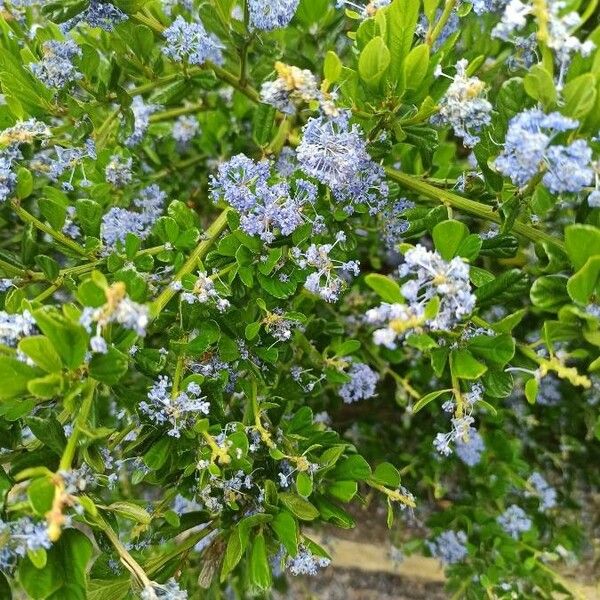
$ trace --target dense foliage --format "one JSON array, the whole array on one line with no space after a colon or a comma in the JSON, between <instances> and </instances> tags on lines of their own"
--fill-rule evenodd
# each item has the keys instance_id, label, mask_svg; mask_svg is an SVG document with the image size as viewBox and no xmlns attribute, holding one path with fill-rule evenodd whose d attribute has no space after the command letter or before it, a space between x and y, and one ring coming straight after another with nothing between
<instances>
[{"instance_id":1,"label":"dense foliage","mask_svg":"<svg viewBox=\"0 0 600 600\"><path fill-rule=\"evenodd\" d=\"M575 594L561 575L561 564L589 554L594 523L587 496L598 485L600 372L600 31L596 0L516 0L299 0L5 0L0 3L0 402L0 598L68 599L265 597L289 575L315 574L331 560L313 538L321 523L350 529L357 513L348 504L387 505L392 539L402 553L422 552L443 560L454 598L551 598L556 591Z\"/></svg>"}]
</instances>

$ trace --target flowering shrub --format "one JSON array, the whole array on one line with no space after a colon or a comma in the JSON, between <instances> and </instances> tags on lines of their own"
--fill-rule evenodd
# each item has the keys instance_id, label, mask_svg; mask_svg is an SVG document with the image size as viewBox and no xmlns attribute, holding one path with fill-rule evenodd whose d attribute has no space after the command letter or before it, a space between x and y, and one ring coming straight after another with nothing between
<instances>
[{"instance_id":1,"label":"flowering shrub","mask_svg":"<svg viewBox=\"0 0 600 600\"><path fill-rule=\"evenodd\" d=\"M574 593L560 573L561 563L589 553L588 492L598 485L600 300L600 31L595 1L522 0L162 0L0 1L0 302L0 501L0 596L56 600L250 597L268 591L284 575L316 575L331 559L313 536L320 523L348 529L356 523L352 503L386 504L394 543L405 553L420 551L443 561L453 598L548 598Z\"/></svg>"}]
</instances>

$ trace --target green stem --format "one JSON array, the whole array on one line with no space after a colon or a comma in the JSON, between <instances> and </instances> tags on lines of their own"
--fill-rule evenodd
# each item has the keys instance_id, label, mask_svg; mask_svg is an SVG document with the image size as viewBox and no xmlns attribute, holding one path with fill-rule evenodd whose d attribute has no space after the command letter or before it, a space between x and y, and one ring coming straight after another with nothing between
<instances>
[{"instance_id":1,"label":"green stem","mask_svg":"<svg viewBox=\"0 0 600 600\"><path fill-rule=\"evenodd\" d=\"M206 67L212 70L218 78L227 83L249 98L249 99L255 103L260 103L260 97L258 93L255 89L240 81L240 79L228 71L210 62L205 63Z\"/></svg>"},{"instance_id":2,"label":"green stem","mask_svg":"<svg viewBox=\"0 0 600 600\"><path fill-rule=\"evenodd\" d=\"M202 101L197 104L174 108L169 110L153 114L149 118L150 122L158 122L167 121L180 116L200 111L203 106Z\"/></svg>"},{"instance_id":3,"label":"green stem","mask_svg":"<svg viewBox=\"0 0 600 600\"><path fill-rule=\"evenodd\" d=\"M172 283L180 282L184 276L190 273L196 268L198 261L205 257L208 252L227 224L227 214L230 209L224 209L207 230L205 239L201 241L177 273L170 284L165 288L152 304L151 314L156 318L173 297L176 293Z\"/></svg>"},{"instance_id":4,"label":"green stem","mask_svg":"<svg viewBox=\"0 0 600 600\"><path fill-rule=\"evenodd\" d=\"M33 298L32 302L43 302L47 298L53 295L57 290L61 288L64 282L63 278L59 277L54 283L38 295Z\"/></svg>"},{"instance_id":5,"label":"green stem","mask_svg":"<svg viewBox=\"0 0 600 600\"><path fill-rule=\"evenodd\" d=\"M22 207L16 199L11 200L11 207L23 222L33 224L36 228L52 237L58 242L77 254L81 256L87 257L91 254L87 251L79 244L65 235L61 232L55 230L38 219Z\"/></svg>"},{"instance_id":6,"label":"green stem","mask_svg":"<svg viewBox=\"0 0 600 600\"><path fill-rule=\"evenodd\" d=\"M40 274L24 269L22 269L5 261L0 259L0 268L10 275L17 276L23 279L31 280L32 279L37 279Z\"/></svg>"},{"instance_id":7,"label":"green stem","mask_svg":"<svg viewBox=\"0 0 600 600\"><path fill-rule=\"evenodd\" d=\"M111 126L120 113L121 107L119 106L111 112L102 124L98 129L95 134L96 144L98 148L102 148L110 131Z\"/></svg>"},{"instance_id":8,"label":"green stem","mask_svg":"<svg viewBox=\"0 0 600 600\"><path fill-rule=\"evenodd\" d=\"M184 540L178 543L175 548L155 558L149 560L145 565L145 569L150 576L154 576L166 563L194 547L204 538L214 530L208 526L200 531L192 534Z\"/></svg>"},{"instance_id":9,"label":"green stem","mask_svg":"<svg viewBox=\"0 0 600 600\"><path fill-rule=\"evenodd\" d=\"M152 587L152 583L148 576L143 569L131 555L122 543L116 533L110 526L101 516L97 516L94 520L95 524L103 531L119 555L121 561L126 567L137 579L142 588L148 588Z\"/></svg>"},{"instance_id":10,"label":"green stem","mask_svg":"<svg viewBox=\"0 0 600 600\"><path fill-rule=\"evenodd\" d=\"M72 433L63 452L59 465L59 471L70 471L81 432L87 421L92 408L96 385L96 381L90 379L88 383L87 388L83 390L84 395L82 404L74 425Z\"/></svg>"},{"instance_id":11,"label":"green stem","mask_svg":"<svg viewBox=\"0 0 600 600\"><path fill-rule=\"evenodd\" d=\"M431 47L442 32L449 19L456 4L456 0L446 0L443 12L442 13L431 34L427 38L427 42Z\"/></svg>"},{"instance_id":12,"label":"green stem","mask_svg":"<svg viewBox=\"0 0 600 600\"><path fill-rule=\"evenodd\" d=\"M183 161L178 162L157 172L149 178L153 181L160 179L167 176L172 173L176 172L194 165L206 160L206 155L198 155L189 158Z\"/></svg>"},{"instance_id":13,"label":"green stem","mask_svg":"<svg viewBox=\"0 0 600 600\"><path fill-rule=\"evenodd\" d=\"M463 197L448 191L440 189L414 176L386 167L385 172L389 178L414 191L430 199L491 222L501 223L501 218L498 212L486 205ZM527 238L536 243L546 242L563 249L565 242L522 222L516 221L512 228L515 232Z\"/></svg>"}]
</instances>

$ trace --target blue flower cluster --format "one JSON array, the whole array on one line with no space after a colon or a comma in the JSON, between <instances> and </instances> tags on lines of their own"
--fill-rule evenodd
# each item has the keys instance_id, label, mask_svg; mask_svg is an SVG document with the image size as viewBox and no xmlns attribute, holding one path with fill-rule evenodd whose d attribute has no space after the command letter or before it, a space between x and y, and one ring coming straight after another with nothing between
<instances>
[{"instance_id":1,"label":"blue flower cluster","mask_svg":"<svg viewBox=\"0 0 600 600\"><path fill-rule=\"evenodd\" d=\"M187 115L181 115L174 123L172 129L172 136L175 141L182 145L188 144L198 133L200 129L198 121L195 117Z\"/></svg>"},{"instance_id":2,"label":"blue flower cluster","mask_svg":"<svg viewBox=\"0 0 600 600\"><path fill-rule=\"evenodd\" d=\"M494 12L501 10L505 7L509 0L472 0L472 9L477 15L481 15L485 13Z\"/></svg>"},{"instance_id":3,"label":"blue flower cluster","mask_svg":"<svg viewBox=\"0 0 600 600\"><path fill-rule=\"evenodd\" d=\"M455 442L455 451L460 460L468 466L472 467L478 464L481 460L481 456L485 449L485 444L482 437L476 429L471 427L466 438L457 438Z\"/></svg>"},{"instance_id":4,"label":"blue flower cluster","mask_svg":"<svg viewBox=\"0 0 600 600\"><path fill-rule=\"evenodd\" d=\"M481 96L485 88L484 83L476 77L468 77L467 72L468 62L464 59L457 62L455 75L439 106L439 112L431 119L432 123L444 125L448 124L452 126L456 135L462 138L465 146L473 147L481 140L476 133L491 122L492 104Z\"/></svg>"},{"instance_id":5,"label":"blue flower cluster","mask_svg":"<svg viewBox=\"0 0 600 600\"><path fill-rule=\"evenodd\" d=\"M11 347L16 347L19 341L24 337L29 336L34 334L36 330L35 320L29 311L25 310L22 314L16 313L11 315L5 311L0 311L0 345Z\"/></svg>"},{"instance_id":6,"label":"blue flower cluster","mask_svg":"<svg viewBox=\"0 0 600 600\"><path fill-rule=\"evenodd\" d=\"M248 9L251 28L268 31L287 26L295 14L300 0L248 0Z\"/></svg>"},{"instance_id":7,"label":"blue flower cluster","mask_svg":"<svg viewBox=\"0 0 600 600\"><path fill-rule=\"evenodd\" d=\"M141 96L134 96L131 107L134 117L134 130L128 138L124 142L126 146L131 147L135 146L141 142L145 135L150 123L150 116L155 112L161 108L160 105L151 103L146 104Z\"/></svg>"},{"instance_id":8,"label":"blue flower cluster","mask_svg":"<svg viewBox=\"0 0 600 600\"><path fill-rule=\"evenodd\" d=\"M31 164L33 167L48 175L52 181L57 181L66 173L70 173L69 180L62 183L63 189L67 191L73 191L73 181L75 173L78 167L82 167L83 180L79 184L83 186L89 184L83 168L83 160L88 159L95 160L97 157L95 143L91 138L88 138L82 147L68 147L54 146L55 158L48 155L39 155L37 162Z\"/></svg>"},{"instance_id":9,"label":"blue flower cluster","mask_svg":"<svg viewBox=\"0 0 600 600\"><path fill-rule=\"evenodd\" d=\"M532 522L523 509L518 506L513 504L507 508L505 512L497 518L497 521L504 531L515 539L519 538L521 534L530 530L532 526Z\"/></svg>"},{"instance_id":10,"label":"blue flower cluster","mask_svg":"<svg viewBox=\"0 0 600 600\"><path fill-rule=\"evenodd\" d=\"M578 192L592 183L594 173L591 165L592 151L585 140L577 140L568 145L551 145L554 135L578 128L578 121L566 117L556 112L546 114L535 108L521 112L511 119L506 137L504 150L495 162L496 168L503 174L509 177L515 185L523 187L544 169L542 181L552 193L571 192Z\"/></svg>"},{"instance_id":11,"label":"blue flower cluster","mask_svg":"<svg viewBox=\"0 0 600 600\"><path fill-rule=\"evenodd\" d=\"M81 50L77 44L72 40L63 41L55 40L49 40L43 44L43 59L39 62L30 64L30 68L32 72L42 83L48 87L61 89L83 77L82 75L73 64L73 59L82 55Z\"/></svg>"},{"instance_id":12,"label":"blue flower cluster","mask_svg":"<svg viewBox=\"0 0 600 600\"><path fill-rule=\"evenodd\" d=\"M162 50L165 55L175 61L184 62L194 65L201 65L208 61L218 64L222 64L223 60L222 52L223 46L220 41L214 34L207 32L201 21L189 22L179 15L172 24L164 32L166 43Z\"/></svg>"},{"instance_id":13,"label":"blue flower cluster","mask_svg":"<svg viewBox=\"0 0 600 600\"><path fill-rule=\"evenodd\" d=\"M432 541L427 542L428 548L432 555L437 558L446 565L459 563L468 555L467 542L467 535L462 531L455 532L451 530L443 532Z\"/></svg>"},{"instance_id":14,"label":"blue flower cluster","mask_svg":"<svg viewBox=\"0 0 600 600\"><path fill-rule=\"evenodd\" d=\"M104 2L99 0L90 0L88 8L65 23L61 27L63 31L68 31L81 23L85 23L91 27L97 27L109 32L113 30L115 26L128 19L127 15L113 4L108 2Z\"/></svg>"},{"instance_id":15,"label":"blue flower cluster","mask_svg":"<svg viewBox=\"0 0 600 600\"><path fill-rule=\"evenodd\" d=\"M45 549L49 549L52 545L47 532L47 528L45 523L37 523L26 517L24 517L15 521L7 522L0 521L0 539L4 540L0 548L0 569L4 571L11 572L17 559L26 555L29 550L33 552Z\"/></svg>"},{"instance_id":16,"label":"blue flower cluster","mask_svg":"<svg viewBox=\"0 0 600 600\"><path fill-rule=\"evenodd\" d=\"M132 233L142 239L148 237L152 225L161 214L167 196L158 185L154 184L145 188L132 203L140 211L133 211L119 207L113 207L102 217L101 238L107 250L114 249L118 242L124 242L128 233Z\"/></svg>"},{"instance_id":17,"label":"blue flower cluster","mask_svg":"<svg viewBox=\"0 0 600 600\"><path fill-rule=\"evenodd\" d=\"M171 393L172 384L169 378L165 376L160 376L148 392L148 402L142 401L139 405L140 411L149 417L152 421L158 425L170 424L171 428L167 433L173 437L180 437L181 430L193 422L200 415L205 415L209 413L210 405L205 396L201 396L201 387L195 383L190 383L185 390L175 394Z\"/></svg>"},{"instance_id":18,"label":"blue flower cluster","mask_svg":"<svg viewBox=\"0 0 600 600\"><path fill-rule=\"evenodd\" d=\"M277 233L286 236L294 232L306 219L303 213L305 206L314 204L317 196L317 189L315 185L303 179L273 181L270 164L265 161L256 162L241 153L219 166L217 176L211 176L211 195L215 202L223 199L241 214L241 228L250 235L257 236L269 243L275 239Z\"/></svg>"},{"instance_id":19,"label":"blue flower cluster","mask_svg":"<svg viewBox=\"0 0 600 600\"><path fill-rule=\"evenodd\" d=\"M341 386L339 393L345 403L349 404L361 400L370 398L374 396L376 385L379 379L379 375L367 365L363 363L353 363L348 373L350 380Z\"/></svg>"},{"instance_id":20,"label":"blue flower cluster","mask_svg":"<svg viewBox=\"0 0 600 600\"><path fill-rule=\"evenodd\" d=\"M297 149L297 159L302 170L330 188L336 200L341 203L348 213L352 214L357 206L363 204L367 205L371 214L375 214L381 210L385 204L389 190L385 179L385 174L382 167L373 161L369 155L359 126L350 124L350 111L344 111L333 117L320 116L309 120L303 129L303 138Z\"/></svg>"},{"instance_id":21,"label":"blue flower cluster","mask_svg":"<svg viewBox=\"0 0 600 600\"><path fill-rule=\"evenodd\" d=\"M132 157L126 157L116 154L110 157L110 159L105 168L105 175L106 181L117 187L123 187L132 182L132 174L131 170L132 166Z\"/></svg>"},{"instance_id":22,"label":"blue flower cluster","mask_svg":"<svg viewBox=\"0 0 600 600\"><path fill-rule=\"evenodd\" d=\"M15 161L20 159L22 156L18 148L11 147L0 150L0 202L5 202L11 195L16 185L17 178L13 168Z\"/></svg>"},{"instance_id":23,"label":"blue flower cluster","mask_svg":"<svg viewBox=\"0 0 600 600\"><path fill-rule=\"evenodd\" d=\"M539 500L539 506L541 511L545 511L555 507L557 503L557 493L555 488L549 485L545 478L538 472L534 472L528 479L528 483L533 489L533 493Z\"/></svg>"},{"instance_id":24,"label":"blue flower cluster","mask_svg":"<svg viewBox=\"0 0 600 600\"><path fill-rule=\"evenodd\" d=\"M341 292L347 284L347 280L353 275L358 276L361 270L357 261L340 261L333 258L331 254L337 244L345 242L346 238L345 233L340 231L336 235L334 244L311 244L304 254L297 246L291 250L291 255L302 269L316 269L307 278L304 285L307 290L319 296L327 302L336 302Z\"/></svg>"},{"instance_id":25,"label":"blue flower cluster","mask_svg":"<svg viewBox=\"0 0 600 600\"><path fill-rule=\"evenodd\" d=\"M315 576L319 569L327 567L330 563L329 559L324 557L315 555L306 547L301 545L296 556L288 558L286 565L291 574L295 576L302 575L308 575Z\"/></svg>"}]
</instances>

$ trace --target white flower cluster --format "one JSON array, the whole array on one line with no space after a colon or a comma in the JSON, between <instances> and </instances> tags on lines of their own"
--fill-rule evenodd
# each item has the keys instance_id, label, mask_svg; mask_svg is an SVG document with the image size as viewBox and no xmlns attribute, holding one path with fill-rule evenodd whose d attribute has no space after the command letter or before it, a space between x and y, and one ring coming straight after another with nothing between
<instances>
[{"instance_id":1,"label":"white flower cluster","mask_svg":"<svg viewBox=\"0 0 600 600\"><path fill-rule=\"evenodd\" d=\"M447 262L436 252L429 251L419 244L405 253L405 262L399 267L399 276L409 278L400 289L408 304L393 304L383 303L378 307L367 311L366 320L371 325L384 325L373 333L374 343L393 349L397 348L397 343L410 333L425 328L436 331L450 331L462 318L471 313L475 305L475 297L471 292L469 277L469 266L458 256ZM440 301L435 315L428 318L426 314L427 304L435 298Z\"/></svg>"},{"instance_id":2,"label":"white flower cluster","mask_svg":"<svg viewBox=\"0 0 600 600\"><path fill-rule=\"evenodd\" d=\"M337 244L345 241L347 236L342 232L338 232L335 242L331 244L311 244L304 254L299 248L292 248L292 255L302 269L316 268L305 280L305 288L328 302L336 302L346 282L340 275L358 275L360 271L358 261L350 261L344 262L335 260L329 255Z\"/></svg>"},{"instance_id":3,"label":"white flower cluster","mask_svg":"<svg viewBox=\"0 0 600 600\"><path fill-rule=\"evenodd\" d=\"M230 305L229 301L221 297L219 293L216 289L213 281L205 272L199 271L197 279L191 291L182 291L181 296L181 300L189 304L193 304L197 303L202 304L214 303L217 308L220 312L226 311ZM182 289L178 281L175 285L176 289Z\"/></svg>"},{"instance_id":4,"label":"white flower cluster","mask_svg":"<svg viewBox=\"0 0 600 600\"><path fill-rule=\"evenodd\" d=\"M80 318L80 322L88 332L92 333L92 324L96 326L95 333L90 342L92 351L98 353L106 353L108 349L107 343L102 334L102 330L111 323L115 323L135 332L138 336L145 336L149 320L149 312L147 307L133 301L127 296L124 282L117 282L105 290L107 303L97 308L85 307Z\"/></svg>"},{"instance_id":5,"label":"white flower cluster","mask_svg":"<svg viewBox=\"0 0 600 600\"><path fill-rule=\"evenodd\" d=\"M264 82L261 89L261 101L274 107L287 114L294 114L299 105L307 104L313 101L318 101L323 112L330 116L336 116L339 112L335 105L335 95L323 92L319 88L317 79L311 71L277 61L274 66L277 76L276 80Z\"/></svg>"}]
</instances>

